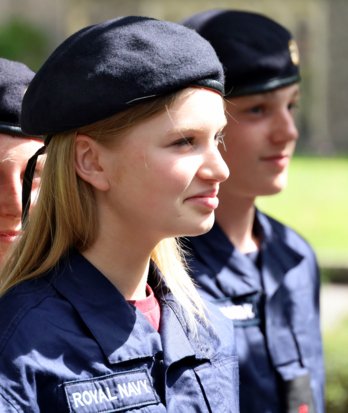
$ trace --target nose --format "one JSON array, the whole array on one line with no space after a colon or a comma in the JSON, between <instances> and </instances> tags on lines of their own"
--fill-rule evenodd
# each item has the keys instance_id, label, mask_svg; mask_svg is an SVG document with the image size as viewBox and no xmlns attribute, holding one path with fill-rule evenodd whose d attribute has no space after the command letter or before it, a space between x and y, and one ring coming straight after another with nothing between
<instances>
[{"instance_id":1,"label":"nose","mask_svg":"<svg viewBox=\"0 0 348 413\"><path fill-rule=\"evenodd\" d=\"M220 152L218 148L215 146L209 150L204 156L204 160L201 166L199 171L199 175L201 179L214 181L219 183L225 181L229 176L229 169L227 165L222 157Z\"/></svg>"},{"instance_id":2,"label":"nose","mask_svg":"<svg viewBox=\"0 0 348 413\"><path fill-rule=\"evenodd\" d=\"M0 215L4 217L10 217L19 218L21 217L22 203L22 185L21 180L19 176L10 176L12 177L7 177L5 182L0 183L1 190L0 201Z\"/></svg>"},{"instance_id":3,"label":"nose","mask_svg":"<svg viewBox=\"0 0 348 413\"><path fill-rule=\"evenodd\" d=\"M296 126L295 120L293 115L287 108L277 113L276 118L273 123L273 131L271 137L272 142L276 144L279 143L294 141L298 140L299 136L298 130Z\"/></svg>"}]
</instances>

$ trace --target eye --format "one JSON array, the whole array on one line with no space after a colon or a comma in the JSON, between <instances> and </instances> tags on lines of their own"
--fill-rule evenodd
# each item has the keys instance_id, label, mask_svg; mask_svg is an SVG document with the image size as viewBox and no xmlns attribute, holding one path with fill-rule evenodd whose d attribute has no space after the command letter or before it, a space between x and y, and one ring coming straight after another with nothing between
<instances>
[{"instance_id":1,"label":"eye","mask_svg":"<svg viewBox=\"0 0 348 413\"><path fill-rule=\"evenodd\" d=\"M288 105L288 110L291 112L295 111L299 106L299 102L297 101L293 101L295 102L290 102Z\"/></svg>"},{"instance_id":2,"label":"eye","mask_svg":"<svg viewBox=\"0 0 348 413\"><path fill-rule=\"evenodd\" d=\"M256 105L251 107L246 111L252 114L261 114L265 112L266 110L266 108L262 105Z\"/></svg>"},{"instance_id":3,"label":"eye","mask_svg":"<svg viewBox=\"0 0 348 413\"><path fill-rule=\"evenodd\" d=\"M180 146L178 147L184 146L188 146L186 145L193 146L194 140L194 138L192 137L184 137L177 140L172 144L175 146Z\"/></svg>"}]
</instances>

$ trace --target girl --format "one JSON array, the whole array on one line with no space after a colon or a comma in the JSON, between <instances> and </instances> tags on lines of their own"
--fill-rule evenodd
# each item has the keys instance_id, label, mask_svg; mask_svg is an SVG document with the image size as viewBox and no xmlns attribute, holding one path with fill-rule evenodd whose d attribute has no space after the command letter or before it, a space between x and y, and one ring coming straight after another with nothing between
<instances>
[{"instance_id":1,"label":"girl","mask_svg":"<svg viewBox=\"0 0 348 413\"><path fill-rule=\"evenodd\" d=\"M32 81L23 101L22 125L25 131L46 134L47 155L38 202L22 238L3 271L0 304L0 410L7 412L109 412L114 411L169 412L238 412L237 373L232 327L210 307L205 308L186 273L175 237L200 234L212 227L219 184L227 178L228 170L218 151L218 144L226 122L222 97L223 85L222 68L211 46L195 32L176 24L143 17L125 17L88 27L71 36L51 55Z\"/></svg>"}]
</instances>

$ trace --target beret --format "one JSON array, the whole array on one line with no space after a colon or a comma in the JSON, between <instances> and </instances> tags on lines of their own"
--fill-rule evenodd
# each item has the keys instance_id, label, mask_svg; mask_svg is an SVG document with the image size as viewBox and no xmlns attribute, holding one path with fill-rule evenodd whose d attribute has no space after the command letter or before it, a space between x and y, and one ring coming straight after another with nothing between
<instances>
[{"instance_id":1,"label":"beret","mask_svg":"<svg viewBox=\"0 0 348 413\"><path fill-rule=\"evenodd\" d=\"M4 58L0 58L0 133L16 136L25 137L26 135L22 130L20 126L20 122L21 106L24 93L33 77L34 73L24 64L16 61L8 60Z\"/></svg>"},{"instance_id":2,"label":"beret","mask_svg":"<svg viewBox=\"0 0 348 413\"><path fill-rule=\"evenodd\" d=\"M99 121L126 109L144 99L171 93L191 85L200 85L224 93L224 78L222 66L212 46L193 30L176 23L163 21L147 17L135 16L127 16L110 20L83 28L69 37L51 54L35 76L28 89L23 100L21 123L23 130L27 133L50 135L70 130Z\"/></svg>"},{"instance_id":3,"label":"beret","mask_svg":"<svg viewBox=\"0 0 348 413\"><path fill-rule=\"evenodd\" d=\"M263 92L286 86L300 81L299 62L299 55L297 45L290 32L285 28L273 20L261 14L250 12L234 10L210 10L193 15L180 23L195 30L211 43L224 67L225 75L225 86L226 96L238 96Z\"/></svg>"}]
</instances>

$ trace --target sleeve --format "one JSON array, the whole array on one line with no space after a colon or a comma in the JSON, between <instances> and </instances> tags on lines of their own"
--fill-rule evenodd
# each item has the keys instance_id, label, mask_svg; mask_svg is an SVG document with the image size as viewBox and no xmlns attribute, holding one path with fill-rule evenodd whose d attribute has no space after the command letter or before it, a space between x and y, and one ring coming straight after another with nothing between
<instances>
[{"instance_id":1,"label":"sleeve","mask_svg":"<svg viewBox=\"0 0 348 413\"><path fill-rule=\"evenodd\" d=\"M305 288L298 288L303 291L296 291L296 295L294 311L292 315L294 323L295 333L299 345L304 366L308 371L310 379L310 386L312 393L316 413L323 413L325 410L325 374L323 348L320 318L320 290L321 286L320 279L320 272L315 253L308 243L302 241L301 252L305 258L299 267L298 276L303 278L299 281L304 283Z\"/></svg>"},{"instance_id":2,"label":"sleeve","mask_svg":"<svg viewBox=\"0 0 348 413\"><path fill-rule=\"evenodd\" d=\"M320 318L320 292L321 284L319 267L315 252L311 246L304 238L294 231L289 228L282 226L282 240L294 251L304 258L298 264L289 274L287 288L287 294L289 301L287 304L290 317L290 321L301 355L302 365L308 372L310 379L310 386L312 393L316 413L324 413L325 409L325 375L323 349Z\"/></svg>"}]
</instances>

